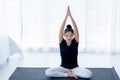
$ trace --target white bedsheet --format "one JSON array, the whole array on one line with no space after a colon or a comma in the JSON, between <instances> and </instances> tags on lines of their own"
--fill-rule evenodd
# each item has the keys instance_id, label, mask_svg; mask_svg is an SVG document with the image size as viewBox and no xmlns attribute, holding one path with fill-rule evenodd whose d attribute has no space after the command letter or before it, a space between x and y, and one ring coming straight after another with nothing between
<instances>
[{"instance_id":1,"label":"white bedsheet","mask_svg":"<svg viewBox=\"0 0 120 80\"><path fill-rule=\"evenodd\" d=\"M22 51L19 47L10 37L6 36L0 36L0 65L4 63L4 61L5 63L7 59L12 55L16 53L19 53L22 57Z\"/></svg>"}]
</instances>

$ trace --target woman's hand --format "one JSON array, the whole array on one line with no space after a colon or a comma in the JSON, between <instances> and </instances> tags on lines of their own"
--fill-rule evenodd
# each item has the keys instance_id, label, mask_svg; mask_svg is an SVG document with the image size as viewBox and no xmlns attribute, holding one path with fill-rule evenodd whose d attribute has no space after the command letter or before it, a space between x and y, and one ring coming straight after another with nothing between
<instances>
[{"instance_id":1,"label":"woman's hand","mask_svg":"<svg viewBox=\"0 0 120 80\"><path fill-rule=\"evenodd\" d=\"M71 12L69 7L68 5L67 12L67 16L71 16Z\"/></svg>"}]
</instances>

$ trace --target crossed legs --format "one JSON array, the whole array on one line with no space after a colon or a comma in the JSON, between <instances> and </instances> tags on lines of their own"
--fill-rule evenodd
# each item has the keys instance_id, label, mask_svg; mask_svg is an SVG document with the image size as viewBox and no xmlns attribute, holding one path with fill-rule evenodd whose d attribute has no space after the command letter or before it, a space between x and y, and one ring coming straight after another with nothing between
<instances>
[{"instance_id":1,"label":"crossed legs","mask_svg":"<svg viewBox=\"0 0 120 80\"><path fill-rule=\"evenodd\" d=\"M78 67L71 69L67 69L63 67L59 66L61 67L51 68L47 69L45 72L45 74L49 77L72 77L77 79L79 77L84 78L88 78L92 77L92 73L89 69Z\"/></svg>"}]
</instances>

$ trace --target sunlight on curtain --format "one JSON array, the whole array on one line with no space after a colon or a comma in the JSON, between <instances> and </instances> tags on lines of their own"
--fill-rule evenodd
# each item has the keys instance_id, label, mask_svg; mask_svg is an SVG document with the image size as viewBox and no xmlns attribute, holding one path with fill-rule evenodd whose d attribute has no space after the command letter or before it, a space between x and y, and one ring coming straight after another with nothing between
<instances>
[{"instance_id":1,"label":"sunlight on curtain","mask_svg":"<svg viewBox=\"0 0 120 80\"><path fill-rule=\"evenodd\" d=\"M38 47L42 47L47 50L48 49L54 48L58 48L59 47L58 42L58 34L61 23L64 18L66 11L67 5L70 5L71 10L72 14L75 19L76 23L77 23L80 35L80 42L79 49L81 52L85 52L98 53L114 52L115 49L119 50L118 46L120 46L116 43L120 40L119 39L117 36L119 36L119 33L114 31L118 30L117 29L117 25L113 22L117 19L115 14L120 12L116 9L115 5L118 3L112 0L99 0L101 1L95 0L71 0L64 0L60 1L52 0L51 1L45 0L24 0L23 3L23 13L24 13L23 17L24 35L23 40L28 42L24 42L26 43L32 43L29 45L36 47L38 44ZM69 19L66 23L70 23ZM115 13L113 12L114 10L115 12ZM116 34L116 38L115 36Z\"/></svg>"},{"instance_id":2,"label":"sunlight on curtain","mask_svg":"<svg viewBox=\"0 0 120 80\"><path fill-rule=\"evenodd\" d=\"M86 48L87 52L93 52L91 53L96 52L94 53L99 52L107 52L111 50L111 29L112 9L111 10L112 4L112 0L98 0L100 1L96 0L86 0L85 4L86 3L85 7L86 6L85 10L86 10L85 14L86 18L85 17L86 21L86 39L87 37L86 42Z\"/></svg>"},{"instance_id":3,"label":"sunlight on curtain","mask_svg":"<svg viewBox=\"0 0 120 80\"><path fill-rule=\"evenodd\" d=\"M40 0L23 0L22 5L23 11L22 16L23 14L23 21L22 19L23 23L22 21L23 27L23 32L22 41L23 47L38 47L38 46L40 47L42 45L43 41L43 36L42 31L43 33L43 27L45 26L43 26L41 8L41 4Z\"/></svg>"},{"instance_id":4,"label":"sunlight on curtain","mask_svg":"<svg viewBox=\"0 0 120 80\"><path fill-rule=\"evenodd\" d=\"M4 24L5 20L5 16L4 5L3 0L0 0L0 35L4 34L5 32L4 33L4 28L2 30L2 27L6 27L5 26L5 22Z\"/></svg>"},{"instance_id":5,"label":"sunlight on curtain","mask_svg":"<svg viewBox=\"0 0 120 80\"><path fill-rule=\"evenodd\" d=\"M77 0L73 1L65 0L61 1L51 0L52 1L44 0L24 0L23 3L23 34L23 44L30 47L41 47L45 49L45 50L50 49L56 48L56 50L59 46L58 41L58 35L60 26L63 20L66 13L67 6L70 5L73 15L75 18L77 22L79 29L81 28L79 27L83 28L83 30L81 30L81 33L84 35L84 27L81 26L84 25L84 20L83 21L81 20L80 22L80 19L81 17L83 19L85 18L81 16L78 14L84 15L84 9L82 9L82 5L84 8L84 5L78 1ZM84 39L82 44L81 42L81 47L84 46ZM77 9L77 7L80 7L81 11ZM68 20L67 22L69 23L70 21ZM81 5L78 4L80 3Z\"/></svg>"},{"instance_id":6,"label":"sunlight on curtain","mask_svg":"<svg viewBox=\"0 0 120 80\"><path fill-rule=\"evenodd\" d=\"M113 41L113 45L111 46L113 46L112 49L114 50L111 50L115 53L120 53L120 0L114 0L116 1L113 0L113 9L112 7L113 11L112 22L113 29L114 33L113 31L113 36L111 37Z\"/></svg>"},{"instance_id":7,"label":"sunlight on curtain","mask_svg":"<svg viewBox=\"0 0 120 80\"><path fill-rule=\"evenodd\" d=\"M53 50L57 51L59 50L58 37L59 29L62 22L65 16L67 7L69 5L71 9L72 14L78 26L80 37L79 50L80 52L101 53L115 53L113 52L119 53L120 51L120 22L120 1L118 0L0 0L0 35L8 35L14 40L19 43L20 42L21 42L22 48L39 49L44 51L48 51ZM69 19L66 24L71 23Z\"/></svg>"},{"instance_id":8,"label":"sunlight on curtain","mask_svg":"<svg viewBox=\"0 0 120 80\"><path fill-rule=\"evenodd\" d=\"M21 27L19 10L20 6L19 4L19 0L0 0L0 35L8 35L9 36L17 42L19 42L20 36L20 31Z\"/></svg>"}]
</instances>

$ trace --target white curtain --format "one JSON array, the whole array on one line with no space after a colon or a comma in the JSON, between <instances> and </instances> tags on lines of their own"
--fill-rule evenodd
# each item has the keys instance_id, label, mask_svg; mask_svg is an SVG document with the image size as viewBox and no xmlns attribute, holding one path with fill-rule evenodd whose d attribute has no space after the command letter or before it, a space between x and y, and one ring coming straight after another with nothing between
<instances>
[{"instance_id":1,"label":"white curtain","mask_svg":"<svg viewBox=\"0 0 120 80\"><path fill-rule=\"evenodd\" d=\"M101 53L114 53L120 52L120 22L120 1L118 0L0 0L0 34L6 34L10 36L15 40L21 43L23 47L28 48L42 48L44 51L57 49L57 51L59 47L58 40L58 34L60 26L64 18L66 11L67 5L69 5L71 9L72 14L78 26L80 37L79 50L80 52ZM70 23L70 20L68 20L67 23Z\"/></svg>"},{"instance_id":2,"label":"white curtain","mask_svg":"<svg viewBox=\"0 0 120 80\"><path fill-rule=\"evenodd\" d=\"M11 38L17 42L20 40L21 30L21 23L20 19L21 21L20 16L21 18L20 9L19 0L0 0L0 35L7 35L11 37Z\"/></svg>"},{"instance_id":3,"label":"white curtain","mask_svg":"<svg viewBox=\"0 0 120 80\"><path fill-rule=\"evenodd\" d=\"M112 0L98 0L100 1L96 0L86 0L85 3L86 4L85 13L86 15L85 16L86 32L86 48L89 53L89 51L92 52L97 52L95 51L100 52L98 51L106 52L111 50L111 36L112 28L111 30L112 26L111 27L112 19Z\"/></svg>"}]
</instances>

